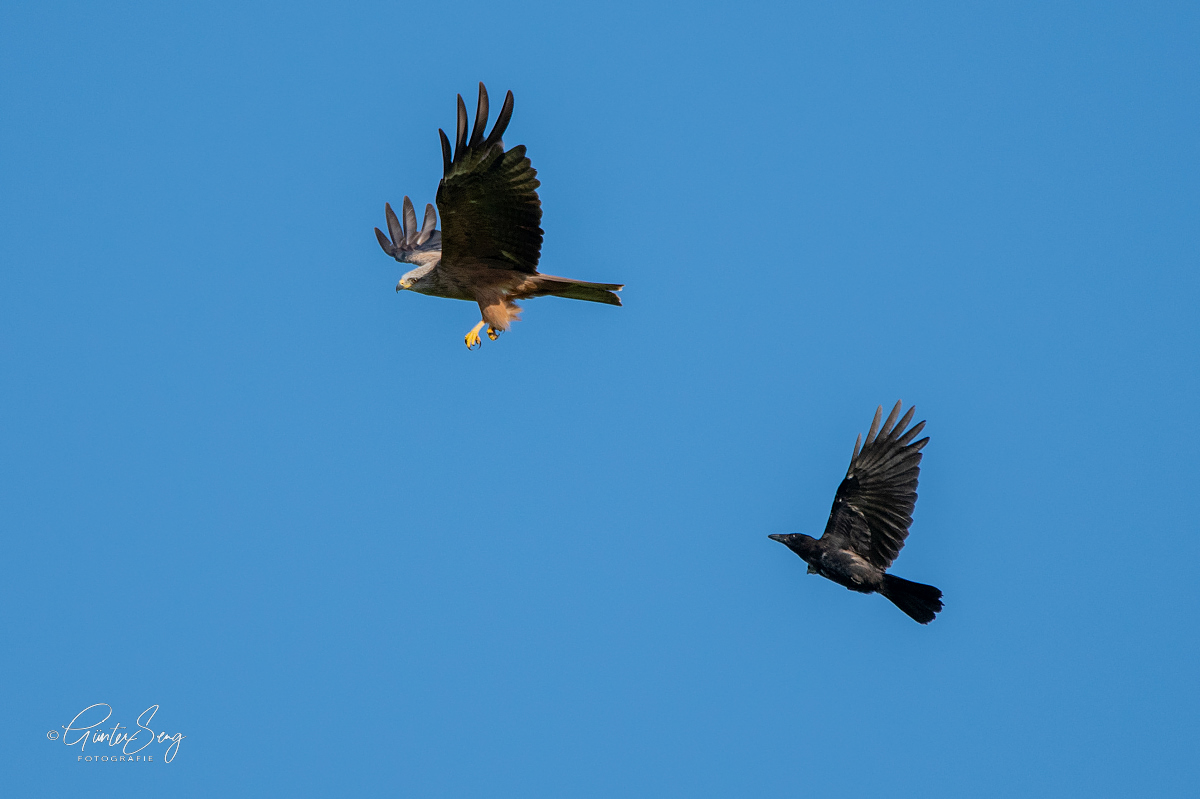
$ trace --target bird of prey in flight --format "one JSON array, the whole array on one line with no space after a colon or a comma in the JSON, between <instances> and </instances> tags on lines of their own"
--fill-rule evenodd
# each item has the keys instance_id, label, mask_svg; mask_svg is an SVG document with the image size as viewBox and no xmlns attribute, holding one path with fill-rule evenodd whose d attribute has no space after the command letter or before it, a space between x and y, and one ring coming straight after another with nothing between
<instances>
[{"instance_id":1,"label":"bird of prey in flight","mask_svg":"<svg viewBox=\"0 0 1200 799\"><path fill-rule=\"evenodd\" d=\"M768 537L784 544L808 563L808 573L821 575L853 591L869 594L879 592L920 624L928 624L943 607L941 590L885 573L904 545L916 500L922 448L929 442L928 437L912 442L925 426L924 420L904 432L915 412L914 406L896 423L902 404L898 401L881 427L882 406L878 407L864 444L860 435L856 442L849 469L838 488L825 530L820 540L804 534L773 534Z\"/></svg>"},{"instance_id":2,"label":"bird of prey in flight","mask_svg":"<svg viewBox=\"0 0 1200 799\"><path fill-rule=\"evenodd\" d=\"M536 190L540 183L522 144L506 151L501 138L509 123L514 103L512 92L508 92L491 133L484 137L489 111L486 89L481 82L475 123L468 136L467 110L460 94L457 105L457 128L453 155L447 135L440 129L444 173L436 193L437 211L441 214L442 230L435 229L438 220L433 205L427 205L422 226L418 227L414 206L406 195L403 201L403 224L387 203L384 210L391 239L376 227L375 232L383 250L400 262L417 267L403 275L396 288L434 296L478 302L483 319L464 336L469 350L481 345L480 331L486 323L488 337L493 340L521 316L517 300L548 295L621 306L616 293L623 285L592 283L538 273L537 268L543 238L540 201Z\"/></svg>"}]
</instances>

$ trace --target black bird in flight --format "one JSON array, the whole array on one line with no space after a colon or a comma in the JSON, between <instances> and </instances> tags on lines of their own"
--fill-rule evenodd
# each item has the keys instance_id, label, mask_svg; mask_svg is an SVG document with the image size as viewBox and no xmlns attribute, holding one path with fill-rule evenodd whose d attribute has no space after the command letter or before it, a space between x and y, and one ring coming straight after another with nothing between
<instances>
[{"instance_id":1,"label":"black bird in flight","mask_svg":"<svg viewBox=\"0 0 1200 799\"><path fill-rule=\"evenodd\" d=\"M902 404L898 401L881 428L882 405L877 409L864 445L858 437L846 476L838 488L825 530L820 540L804 534L773 534L768 537L786 545L808 564L808 573L821 575L855 592L882 594L913 619L927 625L943 607L941 591L933 586L916 583L885 573L904 545L916 500L922 448L930 441L928 437L912 442L925 426L924 420L904 433L914 414L914 406L896 423Z\"/></svg>"}]
</instances>

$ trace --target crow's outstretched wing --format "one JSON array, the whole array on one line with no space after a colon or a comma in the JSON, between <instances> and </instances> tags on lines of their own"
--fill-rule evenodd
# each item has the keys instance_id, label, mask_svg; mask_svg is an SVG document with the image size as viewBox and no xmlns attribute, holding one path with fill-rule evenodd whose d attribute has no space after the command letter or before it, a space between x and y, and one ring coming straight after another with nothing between
<instances>
[{"instance_id":1,"label":"crow's outstretched wing","mask_svg":"<svg viewBox=\"0 0 1200 799\"><path fill-rule=\"evenodd\" d=\"M536 190L540 184L522 145L505 152L501 138L510 120L513 108L513 95L509 91L491 133L484 139L488 113L488 98L484 85L480 83L476 119L468 140L467 113L462 97L458 97L456 138L453 154L446 134L439 129L443 152L444 176L439 185L436 199L442 222L442 268L463 264L479 264L531 274L536 272L543 237L540 202Z\"/></svg>"},{"instance_id":2,"label":"crow's outstretched wing","mask_svg":"<svg viewBox=\"0 0 1200 799\"><path fill-rule=\"evenodd\" d=\"M912 442L925 426L924 420L905 432L915 410L914 406L896 423L902 404L898 401L881 428L882 406L878 408L864 444L861 437L857 440L847 475L838 488L827 525L821 540L852 550L880 569L888 568L904 545L916 500L922 448L927 444L928 437Z\"/></svg>"}]
</instances>

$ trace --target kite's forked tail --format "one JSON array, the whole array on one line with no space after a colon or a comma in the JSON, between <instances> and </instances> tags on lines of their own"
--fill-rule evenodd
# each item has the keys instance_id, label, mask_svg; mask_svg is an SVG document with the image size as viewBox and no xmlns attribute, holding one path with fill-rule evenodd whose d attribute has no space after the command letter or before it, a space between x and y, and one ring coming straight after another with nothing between
<instances>
[{"instance_id":1,"label":"kite's forked tail","mask_svg":"<svg viewBox=\"0 0 1200 799\"><path fill-rule=\"evenodd\" d=\"M537 284L538 296L548 295L621 306L620 297L613 293L623 289L623 284L608 284L584 282L556 276L538 274L534 279Z\"/></svg>"},{"instance_id":2,"label":"kite's forked tail","mask_svg":"<svg viewBox=\"0 0 1200 799\"><path fill-rule=\"evenodd\" d=\"M886 573L879 592L891 601L904 612L920 624L928 624L943 607L941 591L935 587L906 580Z\"/></svg>"}]
</instances>

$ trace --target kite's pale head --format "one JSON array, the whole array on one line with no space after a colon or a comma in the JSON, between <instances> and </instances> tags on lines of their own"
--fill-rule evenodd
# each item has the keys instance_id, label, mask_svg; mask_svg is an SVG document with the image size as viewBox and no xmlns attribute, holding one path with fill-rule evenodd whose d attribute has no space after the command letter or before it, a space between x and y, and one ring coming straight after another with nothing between
<instances>
[{"instance_id":1,"label":"kite's pale head","mask_svg":"<svg viewBox=\"0 0 1200 799\"><path fill-rule=\"evenodd\" d=\"M411 290L420 283L422 279L432 272L436 264L428 264L412 270L404 275L398 283L396 287L396 291L407 290ZM418 285L417 290L420 290Z\"/></svg>"}]
</instances>

